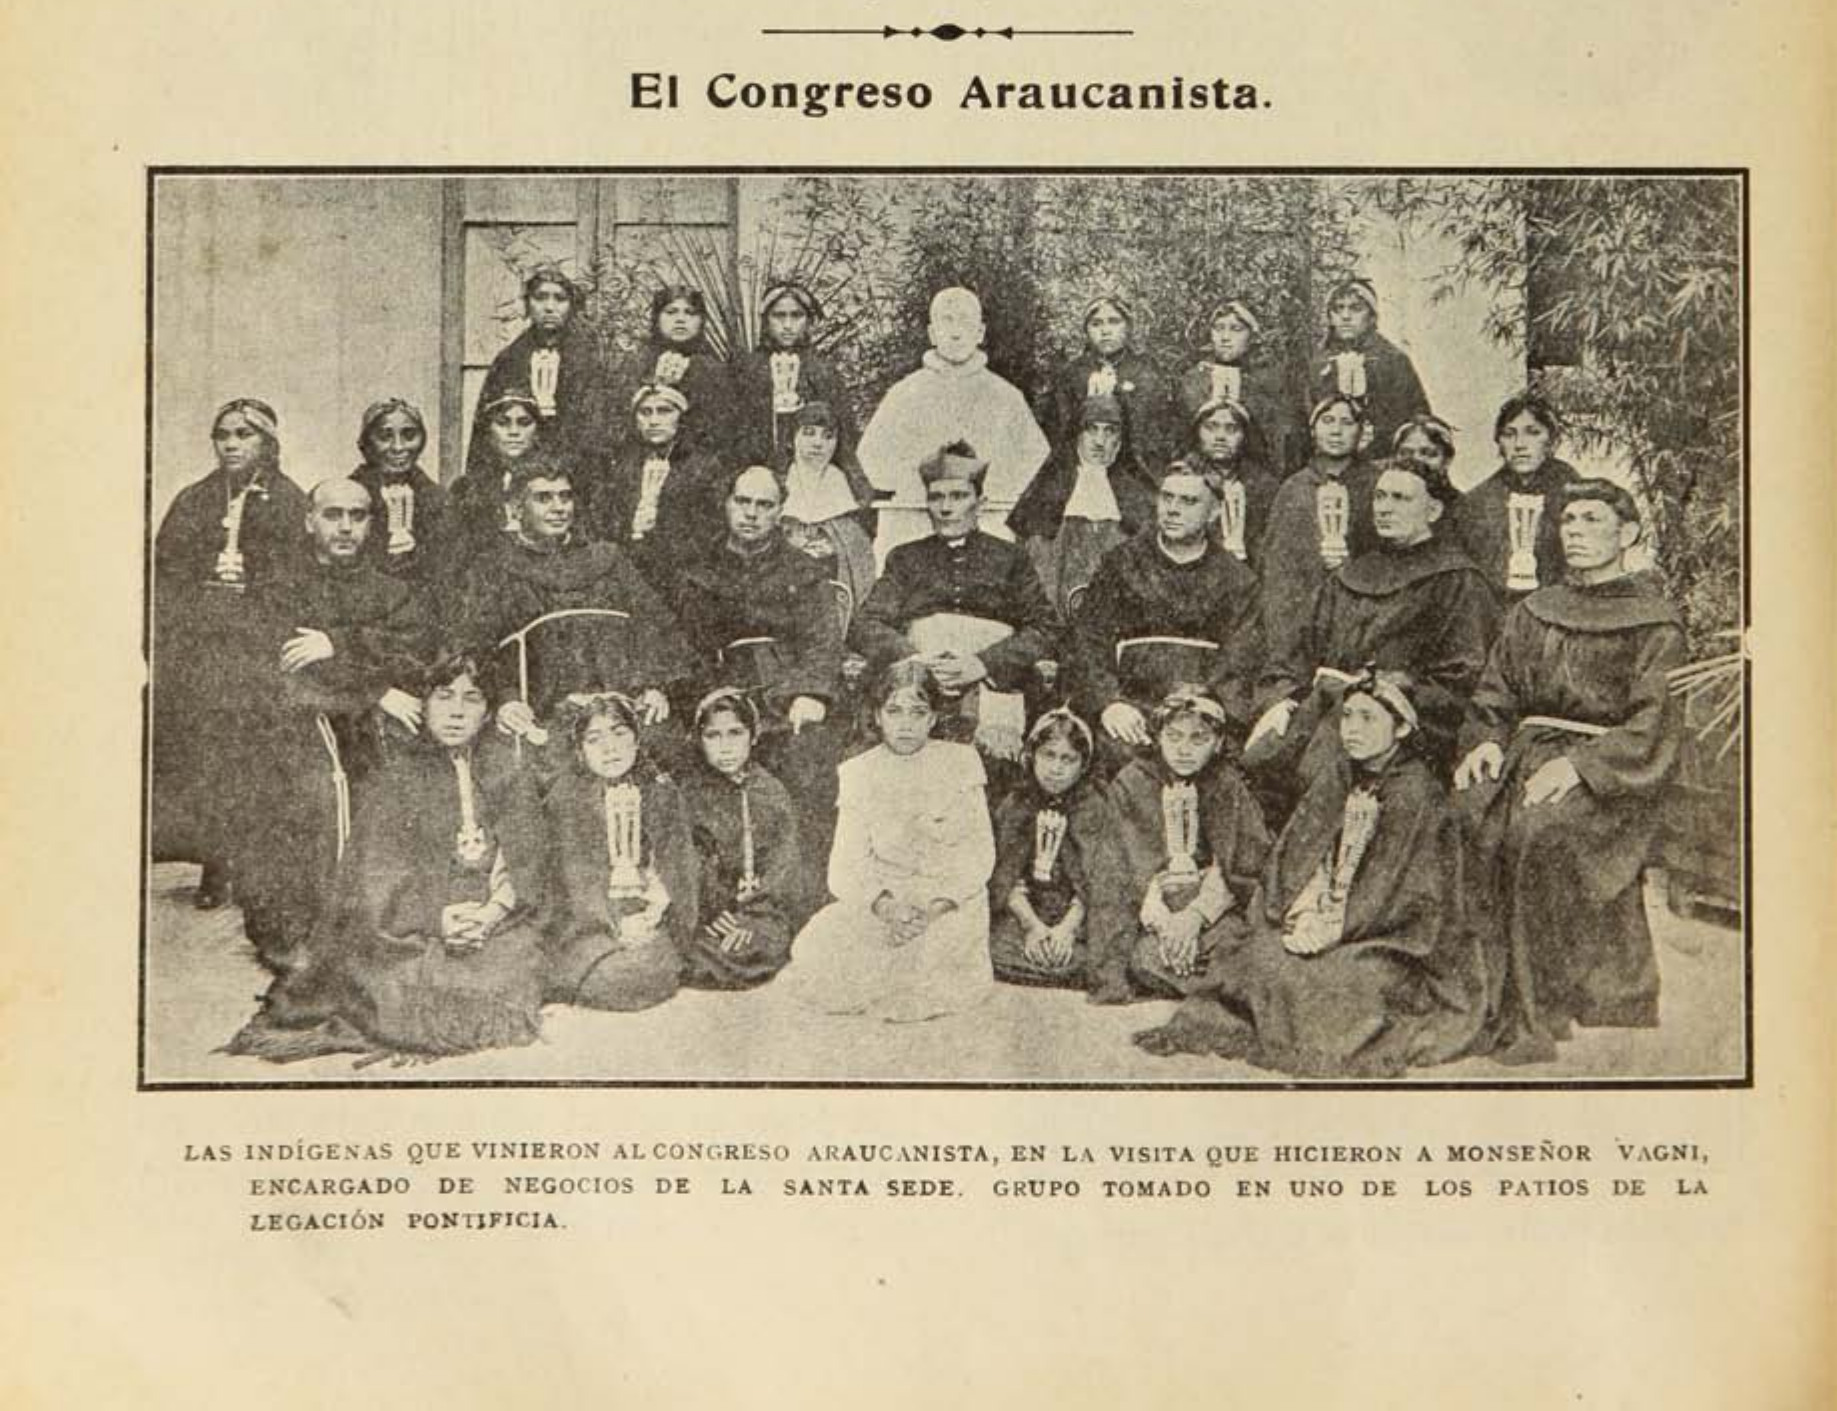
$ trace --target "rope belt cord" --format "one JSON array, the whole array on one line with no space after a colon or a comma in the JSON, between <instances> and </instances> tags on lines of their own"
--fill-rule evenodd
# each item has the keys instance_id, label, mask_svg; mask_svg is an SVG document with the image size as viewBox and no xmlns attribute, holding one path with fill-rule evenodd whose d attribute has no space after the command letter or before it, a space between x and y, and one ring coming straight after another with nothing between
<instances>
[{"instance_id":1,"label":"rope belt cord","mask_svg":"<svg viewBox=\"0 0 1837 1411\"><path fill-rule=\"evenodd\" d=\"M1516 729L1521 730L1532 728L1547 728L1587 737L1599 737L1609 733L1610 727L1558 717L1542 715L1528 715L1519 720Z\"/></svg>"},{"instance_id":2,"label":"rope belt cord","mask_svg":"<svg viewBox=\"0 0 1837 1411\"><path fill-rule=\"evenodd\" d=\"M1118 642L1115 651L1116 662L1120 665L1124 654L1130 648L1146 646L1171 646L1218 652L1220 644L1212 640L1167 636L1148 636L1126 639Z\"/></svg>"},{"instance_id":3,"label":"rope belt cord","mask_svg":"<svg viewBox=\"0 0 1837 1411\"><path fill-rule=\"evenodd\" d=\"M326 715L318 712L313 720L330 762L336 803L337 841L336 857L341 860L345 852L351 832L351 797L348 777L343 767L336 736Z\"/></svg>"}]
</instances>

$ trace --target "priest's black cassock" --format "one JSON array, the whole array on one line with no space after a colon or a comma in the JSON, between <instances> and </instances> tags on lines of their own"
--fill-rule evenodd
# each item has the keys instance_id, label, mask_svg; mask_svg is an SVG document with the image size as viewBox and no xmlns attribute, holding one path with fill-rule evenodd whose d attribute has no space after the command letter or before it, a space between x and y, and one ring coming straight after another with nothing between
<instances>
[{"instance_id":1,"label":"priest's black cassock","mask_svg":"<svg viewBox=\"0 0 1837 1411\"><path fill-rule=\"evenodd\" d=\"M363 562L323 563L303 552L260 593L264 692L249 727L261 761L244 784L234 859L248 934L265 960L287 965L309 934L351 821L352 796L380 760L383 720L374 708L391 687L415 693L438 644L425 596L412 586ZM289 673L280 669L281 648L302 627L326 633L333 655Z\"/></svg>"},{"instance_id":2,"label":"priest's black cassock","mask_svg":"<svg viewBox=\"0 0 1837 1411\"><path fill-rule=\"evenodd\" d=\"M1242 734L1253 718L1265 662L1257 580L1251 570L1209 538L1200 558L1178 563L1163 551L1153 527L1105 555L1080 605L1073 627L1073 700L1093 725L1110 703L1124 700L1146 713L1155 707L1173 685L1188 681L1211 687Z\"/></svg>"},{"instance_id":3,"label":"priest's black cassock","mask_svg":"<svg viewBox=\"0 0 1837 1411\"><path fill-rule=\"evenodd\" d=\"M1408 547L1385 546L1356 558L1332 574L1319 590L1307 628L1288 655L1271 660L1270 700L1291 696L1302 701L1284 736L1261 742L1248 763L1281 774L1298 769L1295 787L1339 753L1337 718L1343 678L1358 674L1366 665L1408 673L1416 683L1412 692L1422 720L1421 753L1441 773L1451 769L1454 740L1486 661L1498 620L1496 600L1483 576L1458 546L1438 536Z\"/></svg>"},{"instance_id":4,"label":"priest's black cassock","mask_svg":"<svg viewBox=\"0 0 1837 1411\"><path fill-rule=\"evenodd\" d=\"M1472 894L1492 977L1493 1042L1502 1050L1540 1058L1575 1025L1648 1026L1657 1023L1659 978L1643 902L1641 876L1659 827L1660 802L1675 770L1681 733L1667 674L1685 662L1686 642L1676 610L1647 575L1630 575L1592 586L1558 585L1535 592L1511 610L1477 686L1462 743L1465 750L1489 740L1504 747L1506 764L1497 783L1477 783L1460 801L1470 824ZM1524 784L1541 766L1561 756L1570 760L1582 782L1558 802L1526 805Z\"/></svg>"}]
</instances>

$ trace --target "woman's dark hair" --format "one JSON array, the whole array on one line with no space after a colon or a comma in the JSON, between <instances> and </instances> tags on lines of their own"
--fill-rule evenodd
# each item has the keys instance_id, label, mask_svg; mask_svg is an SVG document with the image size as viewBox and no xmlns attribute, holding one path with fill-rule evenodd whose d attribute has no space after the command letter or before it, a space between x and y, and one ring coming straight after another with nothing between
<instances>
[{"instance_id":1,"label":"woman's dark hair","mask_svg":"<svg viewBox=\"0 0 1837 1411\"><path fill-rule=\"evenodd\" d=\"M693 718L693 734L699 738L709 720L723 712L734 715L748 730L753 739L757 741L760 731L760 722L757 708L746 692L735 686L715 690L703 697L696 707Z\"/></svg>"},{"instance_id":2,"label":"woman's dark hair","mask_svg":"<svg viewBox=\"0 0 1837 1411\"><path fill-rule=\"evenodd\" d=\"M1563 424L1560 416L1547 400L1536 394L1527 392L1510 397L1501 406L1493 424L1495 442L1501 437L1506 426L1522 414L1529 414L1548 432L1553 442L1562 434Z\"/></svg>"},{"instance_id":3,"label":"woman's dark hair","mask_svg":"<svg viewBox=\"0 0 1837 1411\"><path fill-rule=\"evenodd\" d=\"M560 288L566 295L573 306L578 307L581 301L581 292L575 281L556 266L544 265L532 270L526 277L523 284L523 298L527 302L541 285L550 284Z\"/></svg>"},{"instance_id":4,"label":"woman's dark hair","mask_svg":"<svg viewBox=\"0 0 1837 1411\"><path fill-rule=\"evenodd\" d=\"M476 659L468 653L452 652L443 655L434 662L421 677L419 694L424 699L435 690L452 684L463 677L469 677L477 684L480 678L480 670Z\"/></svg>"},{"instance_id":5,"label":"woman's dark hair","mask_svg":"<svg viewBox=\"0 0 1837 1411\"><path fill-rule=\"evenodd\" d=\"M1398 453L1404 440L1412 433L1420 433L1439 449L1447 460L1451 462L1456 454L1452 436L1446 423L1431 415L1421 415L1411 418L1400 424L1393 435L1390 449L1393 455Z\"/></svg>"},{"instance_id":6,"label":"woman's dark hair","mask_svg":"<svg viewBox=\"0 0 1837 1411\"><path fill-rule=\"evenodd\" d=\"M1369 420L1363 402L1358 398L1344 392L1335 392L1317 401L1308 417L1308 429L1311 436L1315 427L1323 415L1334 405L1345 405L1362 425Z\"/></svg>"},{"instance_id":7,"label":"woman's dark hair","mask_svg":"<svg viewBox=\"0 0 1837 1411\"><path fill-rule=\"evenodd\" d=\"M630 698L616 691L571 698L564 702L561 712L565 720L569 739L578 756L585 734L594 720L604 717L629 730L639 739L642 756L642 734L638 708Z\"/></svg>"},{"instance_id":8,"label":"woman's dark hair","mask_svg":"<svg viewBox=\"0 0 1837 1411\"><path fill-rule=\"evenodd\" d=\"M361 420L357 443L358 450L368 463L373 454L371 438L379 424L388 416L395 413L406 415L420 432L424 449L428 439L425 419L419 409L402 398L392 397L372 404L366 409Z\"/></svg>"},{"instance_id":9,"label":"woman's dark hair","mask_svg":"<svg viewBox=\"0 0 1837 1411\"><path fill-rule=\"evenodd\" d=\"M272 406L256 398L237 398L220 407L212 419L211 428L213 436L224 419L232 413L242 416L247 424L260 436L263 448L262 465L268 469L279 472L281 465L280 444L278 438L278 418Z\"/></svg>"},{"instance_id":10,"label":"woman's dark hair","mask_svg":"<svg viewBox=\"0 0 1837 1411\"><path fill-rule=\"evenodd\" d=\"M1068 709L1062 708L1047 713L1038 720L1028 735L1022 753L1022 764L1030 769L1037 750L1049 741L1060 741L1071 747L1080 757L1085 767L1089 767L1094 754L1094 737L1088 725Z\"/></svg>"},{"instance_id":11,"label":"woman's dark hair","mask_svg":"<svg viewBox=\"0 0 1837 1411\"><path fill-rule=\"evenodd\" d=\"M661 339L660 322L661 314L669 304L680 300L688 303L705 324L708 316L706 299L701 290L693 286L684 284L666 284L658 289L652 298L650 309L650 332L653 339Z\"/></svg>"},{"instance_id":12,"label":"woman's dark hair","mask_svg":"<svg viewBox=\"0 0 1837 1411\"><path fill-rule=\"evenodd\" d=\"M918 658L906 658L890 664L874 681L869 692L869 706L876 713L896 694L902 689L917 689L934 714L941 709L945 700L944 694L930 669Z\"/></svg>"}]
</instances>

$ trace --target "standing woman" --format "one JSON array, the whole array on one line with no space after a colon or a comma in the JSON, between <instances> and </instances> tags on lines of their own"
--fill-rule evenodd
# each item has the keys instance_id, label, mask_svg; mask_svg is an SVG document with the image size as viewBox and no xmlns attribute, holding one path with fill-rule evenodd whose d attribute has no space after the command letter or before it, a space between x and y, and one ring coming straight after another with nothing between
<instances>
[{"instance_id":1,"label":"standing woman","mask_svg":"<svg viewBox=\"0 0 1837 1411\"><path fill-rule=\"evenodd\" d=\"M267 683L265 643L248 591L266 583L288 554L301 551L308 497L281 472L277 415L266 402L244 398L225 403L212 422L211 440L217 467L177 495L162 522L154 544L153 643L151 686L151 849L154 859L200 861L205 868L195 900L202 910L220 906L229 898L228 854L234 798L251 768L246 725Z\"/></svg>"},{"instance_id":2,"label":"standing woman","mask_svg":"<svg viewBox=\"0 0 1837 1411\"><path fill-rule=\"evenodd\" d=\"M1259 567L1262 543L1277 488L1277 477L1253 450L1259 440L1255 421L1245 404L1229 399L1214 399L1202 403L1193 411L1191 444L1185 456L1186 463L1220 487L1220 512L1215 531L1222 546L1239 561Z\"/></svg>"},{"instance_id":3,"label":"standing woman","mask_svg":"<svg viewBox=\"0 0 1837 1411\"><path fill-rule=\"evenodd\" d=\"M445 559L449 494L421 467L420 460L428 439L422 412L401 398L390 398L367 407L360 424L358 447L364 460L349 476L367 488L379 523L362 546L365 559L388 574L420 584L426 583Z\"/></svg>"},{"instance_id":4,"label":"standing woman","mask_svg":"<svg viewBox=\"0 0 1837 1411\"><path fill-rule=\"evenodd\" d=\"M1529 393L1511 397L1501 406L1495 421L1495 440L1501 454L1501 466L1465 494L1454 510L1452 530L1506 603L1515 602L1537 588L1563 582L1564 568L1560 529L1564 490L1579 478L1575 468L1552 453L1563 431L1559 415L1546 401Z\"/></svg>"},{"instance_id":5,"label":"standing woman","mask_svg":"<svg viewBox=\"0 0 1837 1411\"><path fill-rule=\"evenodd\" d=\"M1336 392L1319 401L1308 420L1313 451L1308 463L1282 483L1273 500L1260 554L1264 620L1270 655L1279 660L1295 652L1310 619L1314 595L1331 572L1376 544L1370 507L1375 471L1359 454L1366 430L1360 402Z\"/></svg>"},{"instance_id":6,"label":"standing woman","mask_svg":"<svg viewBox=\"0 0 1837 1411\"><path fill-rule=\"evenodd\" d=\"M1200 360L1188 368L1179 380L1177 393L1189 427L1196 424L1203 406L1220 401L1237 402L1248 412L1252 432L1247 453L1279 476L1304 457L1305 440L1297 424L1281 371L1255 355L1263 326L1243 300L1231 299L1214 309L1206 325L1207 340Z\"/></svg>"},{"instance_id":7,"label":"standing woman","mask_svg":"<svg viewBox=\"0 0 1837 1411\"><path fill-rule=\"evenodd\" d=\"M486 408L514 388L530 393L545 445L561 455L591 454L603 436L598 347L581 320L582 290L556 266L546 264L530 272L523 285L523 300L528 326L493 359L480 390L467 457L467 470L483 449L488 435Z\"/></svg>"},{"instance_id":8,"label":"standing woman","mask_svg":"<svg viewBox=\"0 0 1837 1411\"><path fill-rule=\"evenodd\" d=\"M1094 298L1085 308L1082 320L1085 348L1054 375L1043 427L1052 446L1065 448L1078 436L1084 404L1092 397L1115 398L1124 408L1124 443L1149 466L1159 468L1174 452L1176 429L1171 391L1161 373L1132 345L1135 317L1129 305L1115 296Z\"/></svg>"},{"instance_id":9,"label":"standing woman","mask_svg":"<svg viewBox=\"0 0 1837 1411\"><path fill-rule=\"evenodd\" d=\"M865 505L875 496L854 452L859 435L842 378L833 361L811 348L812 331L823 315L816 297L801 284L787 281L769 288L760 306L760 346L736 359L733 369L735 450L740 463L784 467L793 457L801 409L816 403L826 407L836 443L830 456L847 479L852 496Z\"/></svg>"},{"instance_id":10,"label":"standing woman","mask_svg":"<svg viewBox=\"0 0 1837 1411\"><path fill-rule=\"evenodd\" d=\"M537 448L540 424L536 399L526 388L509 387L490 401L482 403L477 414L485 433L482 440L476 437L465 473L451 486L449 498L450 528L447 557L456 577L463 577L464 566L488 550L505 534L516 532L515 518L506 504L506 494L522 461Z\"/></svg>"},{"instance_id":11,"label":"standing woman","mask_svg":"<svg viewBox=\"0 0 1837 1411\"><path fill-rule=\"evenodd\" d=\"M1390 446L1399 426L1407 419L1430 411L1430 403L1411 358L1377 331L1378 311L1376 289L1367 279L1349 278L1334 288L1327 305L1327 336L1316 364L1311 394L1315 401L1335 394L1357 399L1365 416L1367 431L1359 449L1374 445L1382 450Z\"/></svg>"},{"instance_id":12,"label":"standing woman","mask_svg":"<svg viewBox=\"0 0 1837 1411\"><path fill-rule=\"evenodd\" d=\"M1007 526L1024 546L1050 599L1063 615L1070 617L1070 598L1091 581L1104 554L1154 522L1157 483L1128 446L1123 405L1116 397L1096 394L1083 403L1076 439L1059 450L1026 487L1007 519Z\"/></svg>"},{"instance_id":13,"label":"standing woman","mask_svg":"<svg viewBox=\"0 0 1837 1411\"><path fill-rule=\"evenodd\" d=\"M669 387L681 393L689 406L681 431L686 448L707 450L724 462L731 457L734 440L732 370L716 353L706 334L707 306L701 290L685 285L665 285L652 297L648 340L624 361L614 382L610 406L619 412L629 407L635 394L644 387Z\"/></svg>"}]
</instances>

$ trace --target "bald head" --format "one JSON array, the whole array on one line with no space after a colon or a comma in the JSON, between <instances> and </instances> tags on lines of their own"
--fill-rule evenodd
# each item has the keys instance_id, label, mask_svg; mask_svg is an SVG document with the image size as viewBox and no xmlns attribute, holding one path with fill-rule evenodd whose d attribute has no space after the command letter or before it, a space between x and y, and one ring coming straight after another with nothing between
<instances>
[{"instance_id":1,"label":"bald head","mask_svg":"<svg viewBox=\"0 0 1837 1411\"><path fill-rule=\"evenodd\" d=\"M324 564L347 565L355 563L369 533L372 507L370 494L362 484L347 477L322 480L310 492L306 526L316 560Z\"/></svg>"},{"instance_id":2,"label":"bald head","mask_svg":"<svg viewBox=\"0 0 1837 1411\"><path fill-rule=\"evenodd\" d=\"M757 551L767 546L777 531L782 510L783 492L775 472L764 466L752 466L740 472L733 480L726 503L729 546L742 553Z\"/></svg>"},{"instance_id":3,"label":"bald head","mask_svg":"<svg viewBox=\"0 0 1837 1411\"><path fill-rule=\"evenodd\" d=\"M982 345L985 329L980 301L974 293L961 287L943 289L933 297L930 308L929 338L934 349L945 361L955 364L967 362Z\"/></svg>"}]
</instances>

